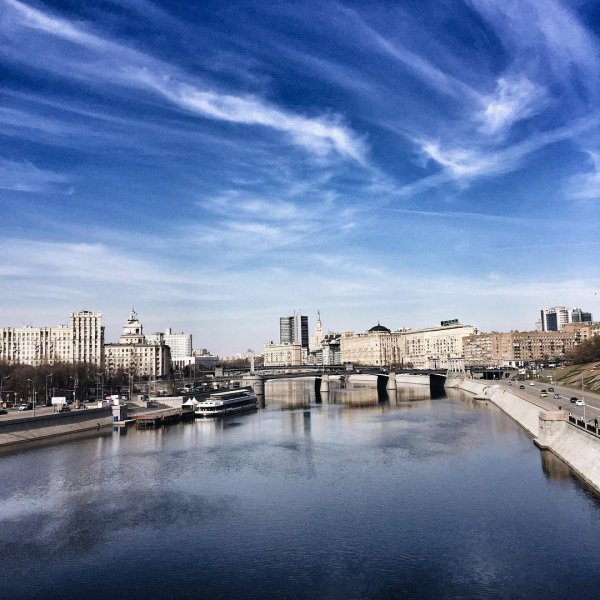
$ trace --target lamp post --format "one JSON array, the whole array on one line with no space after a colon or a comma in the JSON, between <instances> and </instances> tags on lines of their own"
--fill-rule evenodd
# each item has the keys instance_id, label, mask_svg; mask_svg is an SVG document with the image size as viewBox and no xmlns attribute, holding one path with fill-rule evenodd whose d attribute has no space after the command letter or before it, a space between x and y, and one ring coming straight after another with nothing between
<instances>
[{"instance_id":1,"label":"lamp post","mask_svg":"<svg viewBox=\"0 0 600 600\"><path fill-rule=\"evenodd\" d=\"M46 393L45 391L45 402L47 406L48 404L48 377L52 378L53 377L53 373L51 373L45 376Z\"/></svg>"},{"instance_id":2,"label":"lamp post","mask_svg":"<svg viewBox=\"0 0 600 600\"><path fill-rule=\"evenodd\" d=\"M96 373L96 392L97 394L98 384L98 378L102 379L101 380L101 400L104 400L104 381L103 377L104 377L103 373Z\"/></svg>"},{"instance_id":3,"label":"lamp post","mask_svg":"<svg viewBox=\"0 0 600 600\"><path fill-rule=\"evenodd\" d=\"M0 404L2 401L2 392L3 382L4 380L9 378L11 376L9 375L5 376L0 379Z\"/></svg>"},{"instance_id":4,"label":"lamp post","mask_svg":"<svg viewBox=\"0 0 600 600\"><path fill-rule=\"evenodd\" d=\"M33 415L34 419L35 417L35 411L36 405L35 390L34 381L28 377L27 381L31 382L32 394Z\"/></svg>"}]
</instances>

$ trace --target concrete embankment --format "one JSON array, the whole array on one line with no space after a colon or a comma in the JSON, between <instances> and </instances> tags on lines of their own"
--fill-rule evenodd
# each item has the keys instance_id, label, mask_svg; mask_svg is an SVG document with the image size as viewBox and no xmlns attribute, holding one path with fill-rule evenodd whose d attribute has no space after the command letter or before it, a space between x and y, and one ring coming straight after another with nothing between
<instances>
[{"instance_id":1,"label":"concrete embankment","mask_svg":"<svg viewBox=\"0 0 600 600\"><path fill-rule=\"evenodd\" d=\"M0 421L0 447L4 447L63 436L75 433L88 432L113 426L112 408L108 407L83 410L71 413L61 414L53 414Z\"/></svg>"},{"instance_id":2,"label":"concrete embankment","mask_svg":"<svg viewBox=\"0 0 600 600\"><path fill-rule=\"evenodd\" d=\"M396 374L396 380L397 384L425 385L430 386L430 379L429 375L407 374Z\"/></svg>"},{"instance_id":3,"label":"concrete embankment","mask_svg":"<svg viewBox=\"0 0 600 600\"><path fill-rule=\"evenodd\" d=\"M575 473L598 493L600 493L600 438L568 422L566 412L546 409L492 382L481 382L465 379L456 387L492 402L517 422L532 435L534 443L539 447L550 451L570 466Z\"/></svg>"},{"instance_id":4,"label":"concrete embankment","mask_svg":"<svg viewBox=\"0 0 600 600\"><path fill-rule=\"evenodd\" d=\"M471 380L465 379L459 387L463 390L470 392L479 397L484 397L492 402L512 418L531 434L533 437L537 437L539 432L539 417L540 407L509 392L492 382L488 382L482 383Z\"/></svg>"}]
</instances>

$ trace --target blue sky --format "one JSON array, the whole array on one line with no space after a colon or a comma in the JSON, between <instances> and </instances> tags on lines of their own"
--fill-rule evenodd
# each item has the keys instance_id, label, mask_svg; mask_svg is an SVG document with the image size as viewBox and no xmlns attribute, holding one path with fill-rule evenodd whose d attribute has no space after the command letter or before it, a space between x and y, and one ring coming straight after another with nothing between
<instances>
[{"instance_id":1,"label":"blue sky","mask_svg":"<svg viewBox=\"0 0 600 600\"><path fill-rule=\"evenodd\" d=\"M503 0L362 2L152 2L148 0L35 2L0 1L0 326L66 323L70 310L101 310L109 341L115 341L132 305L149 333L169 327L194 333L194 345L227 355L278 338L278 318L297 309L309 315L311 330L319 308L326 329L363 331L379 321L390 328L432 326L453 317L484 330L532 329L541 306L578 306L600 318L600 13L594 1Z\"/></svg>"}]
</instances>

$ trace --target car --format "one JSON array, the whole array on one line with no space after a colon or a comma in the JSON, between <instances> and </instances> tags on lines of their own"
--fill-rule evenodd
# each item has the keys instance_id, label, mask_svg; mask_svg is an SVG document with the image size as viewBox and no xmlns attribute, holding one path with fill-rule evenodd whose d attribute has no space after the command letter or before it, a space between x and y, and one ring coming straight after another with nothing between
<instances>
[{"instance_id":1,"label":"car","mask_svg":"<svg viewBox=\"0 0 600 600\"><path fill-rule=\"evenodd\" d=\"M0 408L0 414L6 414L9 412L6 409Z\"/></svg>"},{"instance_id":2,"label":"car","mask_svg":"<svg viewBox=\"0 0 600 600\"><path fill-rule=\"evenodd\" d=\"M571 403L576 403L578 400L578 398L576 397L571 397L570 400Z\"/></svg>"},{"instance_id":3,"label":"car","mask_svg":"<svg viewBox=\"0 0 600 600\"><path fill-rule=\"evenodd\" d=\"M547 394L546 390L542 390L540 393L540 397L547 397L548 394Z\"/></svg>"},{"instance_id":4,"label":"car","mask_svg":"<svg viewBox=\"0 0 600 600\"><path fill-rule=\"evenodd\" d=\"M562 396L558 393L555 393L553 397L556 399L560 399L561 397Z\"/></svg>"},{"instance_id":5,"label":"car","mask_svg":"<svg viewBox=\"0 0 600 600\"><path fill-rule=\"evenodd\" d=\"M521 384L519 387L519 389L525 390L523 389L525 389L525 385Z\"/></svg>"},{"instance_id":6,"label":"car","mask_svg":"<svg viewBox=\"0 0 600 600\"><path fill-rule=\"evenodd\" d=\"M508 384L510 387L512 385L512 381L509 381Z\"/></svg>"},{"instance_id":7,"label":"car","mask_svg":"<svg viewBox=\"0 0 600 600\"><path fill-rule=\"evenodd\" d=\"M31 410L33 407L31 403L21 403L23 404L19 405L18 410L21 411Z\"/></svg>"},{"instance_id":8,"label":"car","mask_svg":"<svg viewBox=\"0 0 600 600\"><path fill-rule=\"evenodd\" d=\"M578 399L575 401L575 405L578 406L584 406L585 404L585 403L582 399Z\"/></svg>"},{"instance_id":9,"label":"car","mask_svg":"<svg viewBox=\"0 0 600 600\"><path fill-rule=\"evenodd\" d=\"M530 386L534 386L536 384L534 382L530 382L529 384Z\"/></svg>"},{"instance_id":10,"label":"car","mask_svg":"<svg viewBox=\"0 0 600 600\"><path fill-rule=\"evenodd\" d=\"M67 412L71 411L70 405L66 404L59 409L59 412Z\"/></svg>"},{"instance_id":11,"label":"car","mask_svg":"<svg viewBox=\"0 0 600 600\"><path fill-rule=\"evenodd\" d=\"M549 387L548 390L550 392L554 392L554 388L553 387Z\"/></svg>"}]
</instances>

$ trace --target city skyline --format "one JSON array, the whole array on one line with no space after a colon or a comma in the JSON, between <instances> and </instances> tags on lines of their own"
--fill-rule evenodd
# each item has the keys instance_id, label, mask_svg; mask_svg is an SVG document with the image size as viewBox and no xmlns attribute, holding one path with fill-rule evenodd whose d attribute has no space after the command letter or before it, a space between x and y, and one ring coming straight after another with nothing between
<instances>
[{"instance_id":1,"label":"city skyline","mask_svg":"<svg viewBox=\"0 0 600 600\"><path fill-rule=\"evenodd\" d=\"M391 328L432 326L452 317L485 331L531 330L542 306L568 306L599 314L600 139L598 23L593 3L454 1L438 6L344 3L180 5L143 0L92 2L70 7L62 3L0 0L0 203L2 207L0 327L61 323L71 310L101 311L107 340L115 339L133 305L147 331L190 331L197 346L221 355L255 349L278 336L278 318L298 306L308 316L311 332L319 309L326 329L363 331L379 322Z\"/></svg>"}]
</instances>

